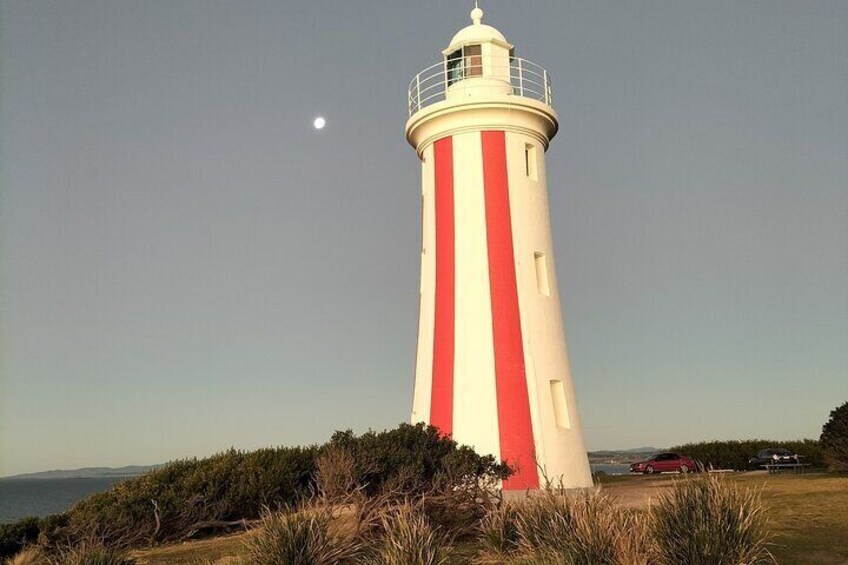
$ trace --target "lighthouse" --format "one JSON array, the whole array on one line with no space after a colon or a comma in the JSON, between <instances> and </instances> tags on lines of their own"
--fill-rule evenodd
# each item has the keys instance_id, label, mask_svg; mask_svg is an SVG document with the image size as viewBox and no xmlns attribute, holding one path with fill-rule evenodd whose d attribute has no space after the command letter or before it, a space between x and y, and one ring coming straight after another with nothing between
<instances>
[{"instance_id":1,"label":"lighthouse","mask_svg":"<svg viewBox=\"0 0 848 565\"><path fill-rule=\"evenodd\" d=\"M592 483L565 343L550 224L545 153L560 124L553 106L551 80L545 68L516 56L513 45L496 28L482 23L483 11L477 7L470 13L472 23L453 36L440 61L417 74L410 82L406 136L422 163L422 237L419 324L412 421L430 424L481 454L490 454L510 464L517 472L503 483L504 490L537 489L548 481L569 488L592 487Z\"/></svg>"}]
</instances>

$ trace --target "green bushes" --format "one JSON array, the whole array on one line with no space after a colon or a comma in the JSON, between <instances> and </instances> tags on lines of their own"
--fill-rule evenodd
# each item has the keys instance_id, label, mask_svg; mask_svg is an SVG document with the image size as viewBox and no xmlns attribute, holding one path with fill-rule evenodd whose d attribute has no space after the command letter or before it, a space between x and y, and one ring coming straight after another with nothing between
<instances>
[{"instance_id":1,"label":"green bushes","mask_svg":"<svg viewBox=\"0 0 848 565\"><path fill-rule=\"evenodd\" d=\"M690 565L736 564L757 565L776 563L775 559L768 550L768 537L764 512L757 491L743 491L718 477L712 476L695 480L679 481L669 493L661 495L657 505L651 509L651 533L656 546L657 554L656 562L662 565L677 565L683 563Z\"/></svg>"},{"instance_id":2,"label":"green bushes","mask_svg":"<svg viewBox=\"0 0 848 565\"><path fill-rule=\"evenodd\" d=\"M64 530L65 536L72 541L82 539L99 539L114 547L132 547L158 542L166 542L238 526L241 520L258 518L263 505L294 504L310 490L317 447L264 449L252 452L231 450L208 458L177 461L138 478L120 483L108 491L90 496L73 507L68 513L68 524Z\"/></svg>"},{"instance_id":3,"label":"green bushes","mask_svg":"<svg viewBox=\"0 0 848 565\"><path fill-rule=\"evenodd\" d=\"M342 492L355 487L371 497L388 490L411 496L431 490L436 481L451 485L491 483L510 474L509 468L490 457L483 457L443 436L433 427L403 424L393 430L356 435L349 431L336 433L329 443L322 446L269 448L250 452L231 450L208 458L176 461L137 478L119 483L108 491L92 495L78 503L66 513L41 520L29 519L0 527L0 558L14 554L26 543L40 542L50 548L73 546L84 540L100 540L109 547L123 549L190 538L244 527L244 520L259 519L263 508L295 507L329 484L340 482L341 477L326 477L322 488L316 482L319 460L324 460L324 476L333 466L325 454L338 453L346 459L335 464L348 478L350 485L340 487Z\"/></svg>"},{"instance_id":4,"label":"green bushes","mask_svg":"<svg viewBox=\"0 0 848 565\"><path fill-rule=\"evenodd\" d=\"M829 465L831 469L838 471L848 471L848 401L832 411L829 420L824 424L820 440L825 461Z\"/></svg>"},{"instance_id":5,"label":"green bushes","mask_svg":"<svg viewBox=\"0 0 848 565\"><path fill-rule=\"evenodd\" d=\"M673 447L669 450L688 456L708 468L741 470L748 469L748 460L757 454L760 450L772 447L789 449L803 456L802 462L810 464L814 467L821 467L825 464L821 447L818 441L808 439L792 441L783 441L761 440L754 439L737 441L715 441L687 444Z\"/></svg>"},{"instance_id":6,"label":"green bushes","mask_svg":"<svg viewBox=\"0 0 848 565\"><path fill-rule=\"evenodd\" d=\"M33 517L28 517L9 524L0 524L0 558L13 555L20 551L25 545L37 542L40 530L40 519Z\"/></svg>"}]
</instances>

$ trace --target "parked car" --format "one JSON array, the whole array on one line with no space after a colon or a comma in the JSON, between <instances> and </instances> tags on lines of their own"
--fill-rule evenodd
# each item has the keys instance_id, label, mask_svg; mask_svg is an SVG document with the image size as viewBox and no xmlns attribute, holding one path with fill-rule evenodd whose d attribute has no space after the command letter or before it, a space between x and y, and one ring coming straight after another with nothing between
<instances>
[{"instance_id":1,"label":"parked car","mask_svg":"<svg viewBox=\"0 0 848 565\"><path fill-rule=\"evenodd\" d=\"M771 464L794 464L799 462L799 455L789 449L781 448L768 448L758 452L756 456L752 457L748 460L749 466L756 469Z\"/></svg>"},{"instance_id":2,"label":"parked car","mask_svg":"<svg viewBox=\"0 0 848 565\"><path fill-rule=\"evenodd\" d=\"M663 472L676 472L687 473L691 471L696 471L697 467L694 461L687 457L679 455L675 453L666 452L655 454L648 458L642 461L636 462L630 465L630 472L638 473L651 474Z\"/></svg>"}]
</instances>

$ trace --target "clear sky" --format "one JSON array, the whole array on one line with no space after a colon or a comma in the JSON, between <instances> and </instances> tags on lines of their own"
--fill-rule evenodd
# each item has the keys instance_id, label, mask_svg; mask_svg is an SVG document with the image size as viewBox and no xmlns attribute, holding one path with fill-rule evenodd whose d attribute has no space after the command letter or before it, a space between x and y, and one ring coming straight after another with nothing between
<instances>
[{"instance_id":1,"label":"clear sky","mask_svg":"<svg viewBox=\"0 0 848 565\"><path fill-rule=\"evenodd\" d=\"M403 137L408 80L437 60L452 35L467 23L472 1L225 1L3 0L0 4L0 239L2 290L1 475L54 468L152 463L235 448L324 441L336 429L388 428L409 418L417 326L420 223L419 162ZM575 383L589 449L659 446L704 439L817 437L829 412L848 396L848 1L748 0L508 2L485 0L486 21L504 32L519 54L547 67L562 125L547 155L556 259ZM328 118L323 132L310 128L317 113Z\"/></svg>"}]
</instances>

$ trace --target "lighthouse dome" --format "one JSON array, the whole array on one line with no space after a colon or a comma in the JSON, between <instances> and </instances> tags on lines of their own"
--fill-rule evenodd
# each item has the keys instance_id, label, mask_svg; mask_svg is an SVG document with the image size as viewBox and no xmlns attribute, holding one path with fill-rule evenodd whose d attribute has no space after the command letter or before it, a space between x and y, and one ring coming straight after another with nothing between
<instances>
[{"instance_id":1,"label":"lighthouse dome","mask_svg":"<svg viewBox=\"0 0 848 565\"><path fill-rule=\"evenodd\" d=\"M479 8L474 8L470 15L473 23L457 32L452 39L448 51L470 43L483 43L490 42L508 45L506 38L500 31L493 27L482 23L483 10Z\"/></svg>"}]
</instances>

